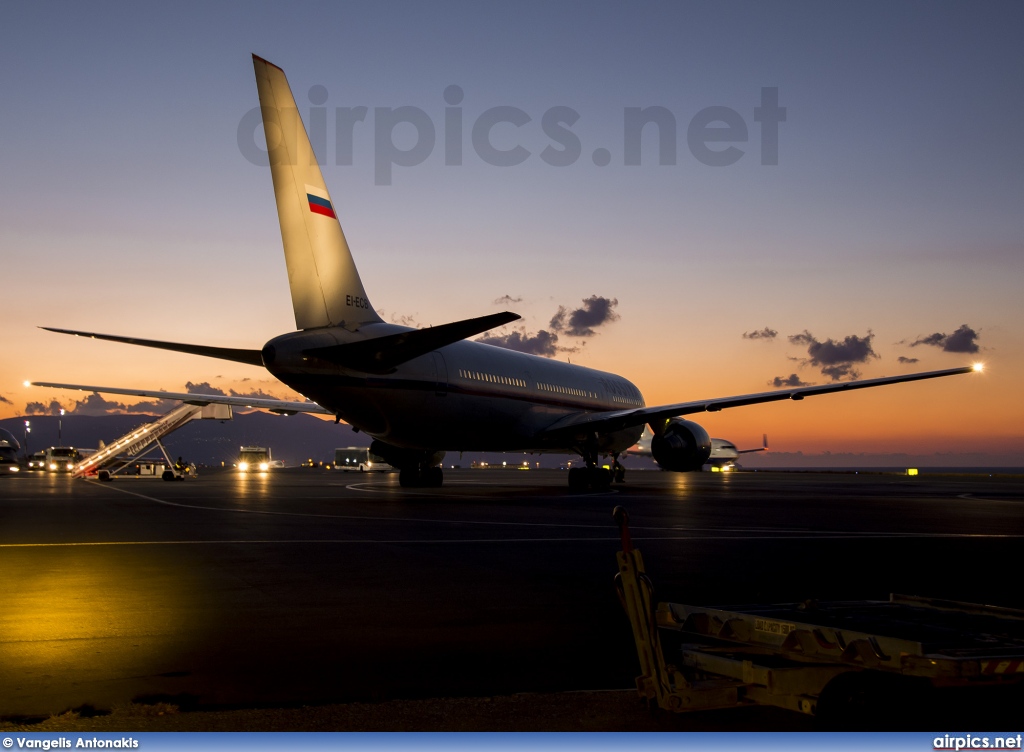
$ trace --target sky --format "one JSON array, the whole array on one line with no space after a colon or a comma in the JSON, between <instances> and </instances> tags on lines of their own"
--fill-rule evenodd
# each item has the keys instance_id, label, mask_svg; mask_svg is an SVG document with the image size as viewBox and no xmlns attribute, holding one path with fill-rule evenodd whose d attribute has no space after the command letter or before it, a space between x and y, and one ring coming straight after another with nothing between
<instances>
[{"instance_id":1,"label":"sky","mask_svg":"<svg viewBox=\"0 0 1024 752\"><path fill-rule=\"evenodd\" d=\"M610 2L489 4L465 2L134 4L6 3L0 11L2 178L0 182L0 295L6 315L0 336L0 419L77 403L83 394L22 386L25 379L185 391L187 383L294 398L260 368L46 333L45 326L253 349L294 326L269 170L260 163L262 128L251 125L256 100L252 52L284 68L323 164L323 172L372 303L387 320L423 326L513 309L521 325L492 333L519 345L544 344L549 355L626 376L651 405L768 390L778 384L819 383L986 363L986 373L804 401L740 408L698 418L711 434L756 447L766 432L777 451L932 454L951 465L965 452L993 457L991 465L1024 465L1024 402L1016 386L1022 367L1024 247L1024 88L1023 5L1017 2L888 4ZM94 399L79 412L111 409Z\"/></svg>"}]
</instances>

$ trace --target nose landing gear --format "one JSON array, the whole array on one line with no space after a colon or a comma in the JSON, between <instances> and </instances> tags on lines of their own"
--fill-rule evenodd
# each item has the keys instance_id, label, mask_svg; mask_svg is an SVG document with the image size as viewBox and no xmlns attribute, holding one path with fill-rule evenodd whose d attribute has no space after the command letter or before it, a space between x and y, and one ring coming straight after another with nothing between
<instances>
[{"instance_id":1,"label":"nose landing gear","mask_svg":"<svg viewBox=\"0 0 1024 752\"><path fill-rule=\"evenodd\" d=\"M402 487L417 488L438 488L442 486L443 482L443 472L441 467L433 466L417 466L413 467L401 469L399 475L399 482Z\"/></svg>"}]
</instances>

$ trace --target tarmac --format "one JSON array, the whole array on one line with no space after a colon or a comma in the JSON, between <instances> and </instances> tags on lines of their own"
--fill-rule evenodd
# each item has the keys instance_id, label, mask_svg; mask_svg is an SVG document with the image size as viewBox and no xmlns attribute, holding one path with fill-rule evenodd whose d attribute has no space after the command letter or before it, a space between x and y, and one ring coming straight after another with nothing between
<instances>
[{"instance_id":1,"label":"tarmac","mask_svg":"<svg viewBox=\"0 0 1024 752\"><path fill-rule=\"evenodd\" d=\"M642 551L659 599L709 606L735 603L886 598L893 592L1024 608L1024 592L1016 581L1024 526L1024 476L745 472L679 474L632 471L625 484L603 493L571 494L563 470L447 470L442 489L401 489L396 475L289 469L262 475L203 470L197 479L178 482L125 478L106 484L44 473L0 478L0 720L39 719L75 708L88 713L130 705L164 703L190 713L321 707L342 703L380 704L434 698L485 698L630 689L639 671L630 629L612 586L619 536L610 511L619 504L629 510L634 545ZM747 728L807 728L806 718L780 711L743 716ZM471 728L487 728L486 714ZM546 730L536 717L529 729Z\"/></svg>"}]
</instances>

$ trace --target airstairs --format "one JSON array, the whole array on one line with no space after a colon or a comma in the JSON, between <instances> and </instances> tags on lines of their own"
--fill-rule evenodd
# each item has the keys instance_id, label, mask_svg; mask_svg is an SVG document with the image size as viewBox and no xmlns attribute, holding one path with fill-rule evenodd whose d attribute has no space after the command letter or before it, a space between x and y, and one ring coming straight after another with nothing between
<instances>
[{"instance_id":1,"label":"airstairs","mask_svg":"<svg viewBox=\"0 0 1024 752\"><path fill-rule=\"evenodd\" d=\"M197 405L184 403L152 422L138 427L125 435L98 450L77 465L73 473L74 477L84 477L94 475L103 467L117 463L120 458L128 457L126 465L157 447L164 451L160 439L180 428L192 420L199 419L227 420L232 418L232 409L230 405L217 404Z\"/></svg>"}]
</instances>

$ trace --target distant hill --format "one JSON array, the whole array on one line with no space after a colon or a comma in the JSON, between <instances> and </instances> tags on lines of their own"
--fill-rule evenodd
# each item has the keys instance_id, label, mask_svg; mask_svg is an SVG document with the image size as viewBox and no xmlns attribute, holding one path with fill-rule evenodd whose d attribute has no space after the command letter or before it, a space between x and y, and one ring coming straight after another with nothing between
<instances>
[{"instance_id":1,"label":"distant hill","mask_svg":"<svg viewBox=\"0 0 1024 752\"><path fill-rule=\"evenodd\" d=\"M333 461L335 448L353 446L369 446L370 438L348 426L302 414L282 416L261 412L235 415L231 421L196 420L170 435L163 443L173 458L181 456L189 461L207 465L230 465L236 461L239 447L249 444L270 447L274 457L292 467L307 459L323 462ZM908 454L792 453L771 451L743 456L741 463L746 469L921 467L990 467L1021 468L1021 456L1011 452L1001 455L975 453L916 455ZM63 419L62 435L64 444L94 449L101 439L108 443L134 428L154 420L156 416L138 415L76 416L67 414ZM535 455L467 452L463 457L449 452L444 464L468 467L473 461L483 460L493 464L530 462L547 468L556 467L576 458L565 455ZM58 424L56 416L29 416L32 430L28 438L29 449L34 452L58 443ZM24 418L0 419L0 428L6 429L20 442L24 442ZM649 458L629 457L622 460L627 467L653 469L657 467Z\"/></svg>"},{"instance_id":2,"label":"distant hill","mask_svg":"<svg viewBox=\"0 0 1024 752\"><path fill-rule=\"evenodd\" d=\"M230 421L194 420L162 441L173 459L180 456L191 462L208 465L233 464L242 445L269 446L274 459L282 460L291 467L309 458L321 463L333 461L336 447L369 446L371 438L343 423L338 424L303 414L284 416L261 412L237 414ZM108 443L157 417L150 415L121 415L87 416L65 415L61 433L63 444L94 449L100 440ZM539 462L541 467L558 467L574 457L562 455L530 455L473 452L460 458L459 453L449 453L444 462L468 467L473 460L483 460L496 465L506 460L510 465L528 461L532 464ZM58 443L58 421L57 417L36 415L26 418L32 422L28 439L29 451L34 452ZM24 441L24 418L0 419L0 427L9 430L20 443ZM630 461L634 467L653 463Z\"/></svg>"},{"instance_id":3,"label":"distant hill","mask_svg":"<svg viewBox=\"0 0 1024 752\"><path fill-rule=\"evenodd\" d=\"M319 461L332 461L335 447L368 446L370 439L364 434L355 432L347 424L337 424L302 414L283 416L260 412L245 414L237 414L231 421L195 420L168 436L163 442L172 457L182 456L189 461L209 465L232 464L236 459L240 445L254 445L271 447L274 457L294 466L309 458ZM67 414L63 419L61 435L64 444L77 447L96 448L100 440L109 443L139 426L152 421L156 416L138 415L76 416ZM58 443L58 418L49 416L30 416L31 432L28 436L29 450L33 452ZM19 442L25 443L24 418L0 419L0 426L11 432Z\"/></svg>"}]
</instances>

